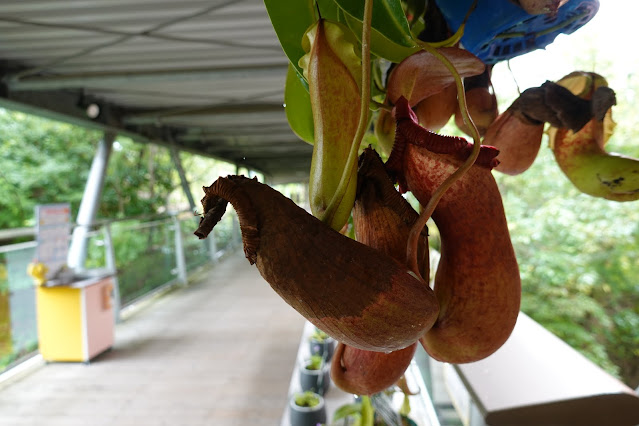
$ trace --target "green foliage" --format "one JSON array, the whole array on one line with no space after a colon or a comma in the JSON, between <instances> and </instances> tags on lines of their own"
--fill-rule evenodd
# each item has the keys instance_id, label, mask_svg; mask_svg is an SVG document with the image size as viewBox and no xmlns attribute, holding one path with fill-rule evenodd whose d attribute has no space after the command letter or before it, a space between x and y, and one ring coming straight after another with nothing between
<instances>
[{"instance_id":1,"label":"green foliage","mask_svg":"<svg viewBox=\"0 0 639 426\"><path fill-rule=\"evenodd\" d=\"M414 47L415 44L403 9L400 0L374 0L372 20L371 26L387 39L400 46L409 47ZM362 22L364 13L364 2L360 0L335 0L339 7L349 15Z\"/></svg>"},{"instance_id":2,"label":"green foliage","mask_svg":"<svg viewBox=\"0 0 639 426\"><path fill-rule=\"evenodd\" d=\"M358 402L348 404L344 404L336 409L333 415L333 422L337 422L348 417L352 417L354 425L361 425L361 418L362 404Z\"/></svg>"},{"instance_id":3,"label":"green foliage","mask_svg":"<svg viewBox=\"0 0 639 426\"><path fill-rule=\"evenodd\" d=\"M305 391L307 392L295 394L294 399L296 405L302 407L313 407L317 406L320 402L318 395L310 391Z\"/></svg>"},{"instance_id":4,"label":"green foliage","mask_svg":"<svg viewBox=\"0 0 639 426\"><path fill-rule=\"evenodd\" d=\"M171 271L175 268L175 254L172 248L174 240L173 232L170 228L171 223L144 228L137 228L143 223L139 221L126 221L112 224L112 239L114 247L122 303L126 304L174 278Z\"/></svg>"},{"instance_id":5,"label":"green foliage","mask_svg":"<svg viewBox=\"0 0 639 426\"><path fill-rule=\"evenodd\" d=\"M374 0L371 33L371 51L374 55L392 62L398 63L410 55L420 50L415 41L400 1L396 0ZM340 8L340 20L349 26L361 42L364 2L357 0L335 0Z\"/></svg>"},{"instance_id":6,"label":"green foliage","mask_svg":"<svg viewBox=\"0 0 639 426\"><path fill-rule=\"evenodd\" d=\"M406 417L410 414L411 408L409 395L405 393L404 394L402 404L399 411L400 415Z\"/></svg>"},{"instance_id":7,"label":"green foliage","mask_svg":"<svg viewBox=\"0 0 639 426\"><path fill-rule=\"evenodd\" d=\"M0 146L3 156L3 167L0 171L0 228L14 228L34 225L34 205L47 203L70 202L73 213L78 210L96 147L102 136L101 132L11 111L0 109ZM168 150L153 145L136 143L124 137L115 143L105 181L98 217L111 218L153 214L165 209L168 195L179 185Z\"/></svg>"},{"instance_id":8,"label":"green foliage","mask_svg":"<svg viewBox=\"0 0 639 426\"><path fill-rule=\"evenodd\" d=\"M0 296L3 296L7 294L9 290L8 289L8 274L6 266L4 263L4 257L3 255L0 259L2 262L0 262Z\"/></svg>"},{"instance_id":9,"label":"green foliage","mask_svg":"<svg viewBox=\"0 0 639 426\"><path fill-rule=\"evenodd\" d=\"M382 33L373 28L371 32L371 53L376 56L392 62L398 63L412 54L420 50L418 47L407 47L390 40ZM363 26L361 21L345 12L340 14L341 19L354 33L361 40L362 28Z\"/></svg>"},{"instance_id":10,"label":"green foliage","mask_svg":"<svg viewBox=\"0 0 639 426\"><path fill-rule=\"evenodd\" d=\"M141 257L130 263L122 266L119 270L118 276L120 288L121 300L122 304L125 305L170 281L174 276L171 271L175 268L175 255L171 252L165 252L160 249L146 251Z\"/></svg>"},{"instance_id":11,"label":"green foliage","mask_svg":"<svg viewBox=\"0 0 639 426\"><path fill-rule=\"evenodd\" d=\"M375 410L372 404L369 396L362 396L361 424L363 426L373 426L375 419Z\"/></svg>"},{"instance_id":12,"label":"green foliage","mask_svg":"<svg viewBox=\"0 0 639 426\"><path fill-rule=\"evenodd\" d=\"M621 203L595 198L579 193L561 173L549 149L543 147L532 168L520 176L510 177L495 172L502 193L512 239L520 266L522 281L522 310L607 371L621 378L632 387L639 384L637 361L639 337L636 326L639 322L639 286L635 283L639 272L638 254L639 228L639 213L634 203Z\"/></svg>"},{"instance_id":13,"label":"green foliage","mask_svg":"<svg viewBox=\"0 0 639 426\"><path fill-rule=\"evenodd\" d=\"M305 363L305 368L308 370L319 370L323 368L324 364L324 358L320 355L312 355L309 360Z\"/></svg>"},{"instance_id":14,"label":"green foliage","mask_svg":"<svg viewBox=\"0 0 639 426\"><path fill-rule=\"evenodd\" d=\"M101 217L110 218L118 218L147 215L159 213L165 210L169 194L177 187L177 175L171 158L168 149L148 144L139 144L124 138L118 140L110 160L100 205L99 213Z\"/></svg>"},{"instance_id":15,"label":"green foliage","mask_svg":"<svg viewBox=\"0 0 639 426\"><path fill-rule=\"evenodd\" d=\"M180 156L183 167L187 176L187 179L190 185L190 190L198 202L197 197L203 195L202 187L211 185L215 180L221 176L226 176L237 172L235 165L221 161L209 158L205 158L186 152L182 152ZM180 198L175 196L176 192L182 194L181 188L175 190L171 197L171 204L180 204ZM228 216L226 214L222 220Z\"/></svg>"},{"instance_id":16,"label":"green foliage","mask_svg":"<svg viewBox=\"0 0 639 426\"><path fill-rule=\"evenodd\" d=\"M313 145L314 139L313 114L312 112L310 97L308 90L304 85L302 77L296 72L293 66L289 63L286 80L285 89L285 109L288 121L291 128L299 138Z\"/></svg>"},{"instance_id":17,"label":"green foliage","mask_svg":"<svg viewBox=\"0 0 639 426\"><path fill-rule=\"evenodd\" d=\"M298 63L299 59L305 54L301 44L302 37L306 31L315 21L315 8L312 0L301 0L292 2L288 0L265 0L264 2L273 27L277 35L283 50L290 62L295 68L299 75L302 75L302 71Z\"/></svg>"},{"instance_id":18,"label":"green foliage","mask_svg":"<svg viewBox=\"0 0 639 426\"><path fill-rule=\"evenodd\" d=\"M356 402L342 405L336 409L333 415L333 422L335 423L340 420L348 418L349 420L348 424L352 424L355 426L373 426L375 423L375 410L371 402L370 396L361 396L361 402Z\"/></svg>"},{"instance_id":19,"label":"green foliage","mask_svg":"<svg viewBox=\"0 0 639 426\"><path fill-rule=\"evenodd\" d=\"M9 353L4 353L0 354L0 372L4 370L12 364L15 363L17 364L22 358L27 356L33 353L37 350L38 346L38 341L31 341L18 351L13 351Z\"/></svg>"},{"instance_id":20,"label":"green foliage","mask_svg":"<svg viewBox=\"0 0 639 426\"><path fill-rule=\"evenodd\" d=\"M559 169L544 139L539 156L531 168L520 176L510 177L494 172L502 192L512 238L520 266L523 286L522 309L573 347L633 388L639 384L639 285L636 278L639 273L639 214L637 202L618 203L584 195L575 189ZM617 104L613 109L613 117L618 124L605 149L635 158L639 157L638 133L639 123L635 99L639 90L639 75L633 62L625 61L625 51L608 48L608 39L601 36L601 22L594 20L568 40L556 41L547 52L538 51L511 61L514 77L525 77L527 70L549 61L548 55L561 59L558 69L547 71L547 67L541 66L546 78L556 79L573 70L593 71L603 75L616 92ZM504 85L513 79L505 64L498 64L493 71L501 111L505 109L516 96L514 90L508 91Z\"/></svg>"},{"instance_id":21,"label":"green foliage","mask_svg":"<svg viewBox=\"0 0 639 426\"><path fill-rule=\"evenodd\" d=\"M0 149L2 153L3 165L0 171L0 228L13 228L33 225L34 208L36 204L63 202L71 202L72 210L77 211L97 142L101 136L98 132L2 109L0 109Z\"/></svg>"},{"instance_id":22,"label":"green foliage","mask_svg":"<svg viewBox=\"0 0 639 426\"><path fill-rule=\"evenodd\" d=\"M309 340L316 341L322 343L326 341L330 336L320 329L319 328L315 328L314 332L309 336Z\"/></svg>"},{"instance_id":23,"label":"green foliage","mask_svg":"<svg viewBox=\"0 0 639 426\"><path fill-rule=\"evenodd\" d=\"M406 394L404 403L398 411L395 409L392 398L393 391L388 390L368 396L362 396L358 398L356 402L345 404L338 407L334 412L331 424L346 424L356 426L391 425L401 424L409 426L417 424L407 416L410 410Z\"/></svg>"},{"instance_id":24,"label":"green foliage","mask_svg":"<svg viewBox=\"0 0 639 426\"><path fill-rule=\"evenodd\" d=\"M116 250L116 267L119 268L129 264L139 258L141 254L147 252L155 250L164 246L172 246L172 241L173 234L165 227L164 231L161 227L153 227L131 232L131 228L135 228L141 223L138 221L128 221L125 223L115 223L112 227L112 236Z\"/></svg>"}]
</instances>

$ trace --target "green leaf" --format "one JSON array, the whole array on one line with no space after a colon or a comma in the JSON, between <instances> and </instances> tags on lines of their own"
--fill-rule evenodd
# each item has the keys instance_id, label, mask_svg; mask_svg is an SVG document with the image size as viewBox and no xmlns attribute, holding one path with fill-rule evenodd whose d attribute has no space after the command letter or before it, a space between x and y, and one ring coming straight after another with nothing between
<instances>
[{"instance_id":1,"label":"green leaf","mask_svg":"<svg viewBox=\"0 0 639 426\"><path fill-rule=\"evenodd\" d=\"M414 41L406 18L403 9L399 0L374 0L371 27L390 41L400 46L412 48L417 44ZM361 0L335 0L339 7L361 23L364 9L364 2ZM370 46L373 50L373 39Z\"/></svg>"},{"instance_id":2,"label":"green leaf","mask_svg":"<svg viewBox=\"0 0 639 426\"><path fill-rule=\"evenodd\" d=\"M401 407L399 411L400 415L404 416L408 416L410 413L411 409L410 400L408 396L409 395L404 394L403 402Z\"/></svg>"},{"instance_id":3,"label":"green leaf","mask_svg":"<svg viewBox=\"0 0 639 426\"><path fill-rule=\"evenodd\" d=\"M291 63L289 64L286 81L284 96L286 116L290 126L294 133L301 139L311 144L314 144L314 132L313 115L311 105L310 96L301 76L295 70Z\"/></svg>"},{"instance_id":4,"label":"green leaf","mask_svg":"<svg viewBox=\"0 0 639 426\"><path fill-rule=\"evenodd\" d=\"M341 406L334 412L333 417L333 422L336 422L344 418L351 416L360 415L362 408L362 403L352 403L350 404L346 404Z\"/></svg>"},{"instance_id":5,"label":"green leaf","mask_svg":"<svg viewBox=\"0 0 639 426\"><path fill-rule=\"evenodd\" d=\"M362 396L362 423L361 421L362 426L374 426L374 415L375 411L368 396Z\"/></svg>"},{"instance_id":6,"label":"green leaf","mask_svg":"<svg viewBox=\"0 0 639 426\"><path fill-rule=\"evenodd\" d=\"M411 29L415 30L415 24L419 22L423 22L422 18L426 9L426 3L422 0L406 0L406 14L409 16L413 16L410 23ZM413 33L418 34L418 31Z\"/></svg>"},{"instance_id":7,"label":"green leaf","mask_svg":"<svg viewBox=\"0 0 639 426\"><path fill-rule=\"evenodd\" d=\"M298 64L299 59L305 54L301 42L305 32L316 20L314 4L312 0L263 0L273 27L284 51L289 60L293 65L298 73L302 76L302 71Z\"/></svg>"},{"instance_id":8,"label":"green leaf","mask_svg":"<svg viewBox=\"0 0 639 426\"><path fill-rule=\"evenodd\" d=\"M420 48L415 46L411 47L407 47L392 41L386 37L380 32L374 28L371 30L371 52L377 56L392 62L399 63L407 57L414 53L418 52ZM339 18L347 24L356 35L361 43L362 27L362 22L347 13L342 13Z\"/></svg>"},{"instance_id":9,"label":"green leaf","mask_svg":"<svg viewBox=\"0 0 639 426\"><path fill-rule=\"evenodd\" d=\"M340 9L334 0L317 0L317 4L320 11L321 18L329 21L338 22L338 17Z\"/></svg>"}]
</instances>

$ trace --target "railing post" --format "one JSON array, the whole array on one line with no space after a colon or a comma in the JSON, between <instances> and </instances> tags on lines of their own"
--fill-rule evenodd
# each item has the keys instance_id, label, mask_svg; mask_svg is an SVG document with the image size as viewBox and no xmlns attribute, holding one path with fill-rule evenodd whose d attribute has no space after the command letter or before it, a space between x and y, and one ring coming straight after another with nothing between
<instances>
[{"instance_id":1,"label":"railing post","mask_svg":"<svg viewBox=\"0 0 639 426\"><path fill-rule=\"evenodd\" d=\"M232 239L233 243L233 248L237 247L237 246L242 244L241 232L240 227L239 220L237 214L236 214L234 215L233 216L233 235Z\"/></svg>"},{"instance_id":2,"label":"railing post","mask_svg":"<svg viewBox=\"0 0 639 426\"><path fill-rule=\"evenodd\" d=\"M173 215L172 217L174 228L176 257L176 261L178 280L182 285L187 285L187 275L185 255L184 250L182 237L180 224L178 219L176 215Z\"/></svg>"},{"instance_id":3,"label":"railing post","mask_svg":"<svg viewBox=\"0 0 639 426\"><path fill-rule=\"evenodd\" d=\"M218 261L217 254L217 244L214 231L212 232L207 236L208 244L209 255L212 262L216 262Z\"/></svg>"},{"instance_id":4,"label":"railing post","mask_svg":"<svg viewBox=\"0 0 639 426\"><path fill-rule=\"evenodd\" d=\"M469 426L487 426L486 421L485 423L484 417L474 401L471 400L470 405Z\"/></svg>"},{"instance_id":5,"label":"railing post","mask_svg":"<svg viewBox=\"0 0 639 426\"><path fill-rule=\"evenodd\" d=\"M107 223L103 228L104 237L105 259L107 268L112 275L112 280L114 288L114 318L116 323L120 322L121 301L120 294L118 275L116 264L116 258L112 241L111 224Z\"/></svg>"}]
</instances>

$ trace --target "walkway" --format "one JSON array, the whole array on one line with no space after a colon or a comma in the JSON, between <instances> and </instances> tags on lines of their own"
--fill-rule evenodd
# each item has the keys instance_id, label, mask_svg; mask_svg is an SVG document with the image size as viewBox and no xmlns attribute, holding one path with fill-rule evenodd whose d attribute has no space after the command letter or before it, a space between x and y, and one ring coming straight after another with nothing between
<instances>
[{"instance_id":1,"label":"walkway","mask_svg":"<svg viewBox=\"0 0 639 426\"><path fill-rule=\"evenodd\" d=\"M39 426L160 425L183 426L212 425L221 426L278 425L286 405L288 388L304 323L304 318L282 301L239 252L212 269L208 277L186 288L170 293L117 326L115 347L88 365L69 363L51 363L20 380L0 390L0 425L15 426L30 425Z\"/></svg>"}]
</instances>

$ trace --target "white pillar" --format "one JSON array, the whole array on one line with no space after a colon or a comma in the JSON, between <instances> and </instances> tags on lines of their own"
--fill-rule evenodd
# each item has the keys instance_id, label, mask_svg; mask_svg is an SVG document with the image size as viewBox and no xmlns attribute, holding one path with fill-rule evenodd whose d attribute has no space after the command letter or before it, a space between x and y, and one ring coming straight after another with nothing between
<instances>
[{"instance_id":1,"label":"white pillar","mask_svg":"<svg viewBox=\"0 0 639 426\"><path fill-rule=\"evenodd\" d=\"M103 137L98 146L93 160L76 220L77 225L73 232L71 244L69 250L67 261L70 268L77 270L83 269L87 254L87 248L88 244L87 237L88 232L96 217L109 159L116 134L112 132L105 132Z\"/></svg>"}]
</instances>

